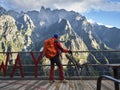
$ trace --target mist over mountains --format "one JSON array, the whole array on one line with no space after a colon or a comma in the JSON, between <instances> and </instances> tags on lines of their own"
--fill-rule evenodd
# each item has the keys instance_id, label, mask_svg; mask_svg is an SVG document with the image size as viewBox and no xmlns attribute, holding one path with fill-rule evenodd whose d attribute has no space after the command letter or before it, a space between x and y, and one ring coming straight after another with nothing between
<instances>
[{"instance_id":1,"label":"mist over mountains","mask_svg":"<svg viewBox=\"0 0 120 90\"><path fill-rule=\"evenodd\" d=\"M13 10L6 11L8 10L4 9L6 8L0 7L0 52L15 51L39 51L43 45L43 41L48 38L53 36L54 33L56 33L60 34L60 39L65 47L72 50L72 51L87 50L109 50L113 49L118 50L120 49L120 39L119 41L120 35L120 29L116 28L117 27L109 28L103 25L99 25L96 23L94 23L94 24L87 21L86 17L76 12L72 11L67 11L63 9L58 9L52 10L49 8L41 7L40 11L34 11L36 10L24 12L17 12ZM76 55L79 57L80 57L80 55ZM86 57L89 55L85 55Z\"/></svg>"}]
</instances>

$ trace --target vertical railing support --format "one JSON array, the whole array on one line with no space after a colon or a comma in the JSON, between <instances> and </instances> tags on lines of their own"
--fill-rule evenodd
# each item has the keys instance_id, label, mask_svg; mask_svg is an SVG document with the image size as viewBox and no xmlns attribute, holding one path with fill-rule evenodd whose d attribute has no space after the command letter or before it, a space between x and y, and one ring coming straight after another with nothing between
<instances>
[{"instance_id":1,"label":"vertical railing support","mask_svg":"<svg viewBox=\"0 0 120 90\"><path fill-rule=\"evenodd\" d=\"M99 77L97 80L97 89L95 90L101 90L101 85L102 77Z\"/></svg>"}]
</instances>

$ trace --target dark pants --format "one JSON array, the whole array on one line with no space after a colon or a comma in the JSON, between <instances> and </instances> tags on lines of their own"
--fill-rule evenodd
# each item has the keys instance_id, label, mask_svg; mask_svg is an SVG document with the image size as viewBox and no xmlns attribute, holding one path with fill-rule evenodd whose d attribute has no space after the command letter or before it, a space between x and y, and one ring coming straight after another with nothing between
<instances>
[{"instance_id":1,"label":"dark pants","mask_svg":"<svg viewBox=\"0 0 120 90\"><path fill-rule=\"evenodd\" d=\"M50 59L51 66L50 71L50 80L54 80L54 69L56 63L57 67L58 65L59 71L60 80L64 80L63 66L62 65L59 55L56 55L56 56Z\"/></svg>"}]
</instances>

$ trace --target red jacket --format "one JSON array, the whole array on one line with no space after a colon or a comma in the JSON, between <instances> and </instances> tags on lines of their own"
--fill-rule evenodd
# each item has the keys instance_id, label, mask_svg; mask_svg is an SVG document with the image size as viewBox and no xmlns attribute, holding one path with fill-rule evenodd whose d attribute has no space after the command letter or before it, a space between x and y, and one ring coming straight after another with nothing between
<instances>
[{"instance_id":1,"label":"red jacket","mask_svg":"<svg viewBox=\"0 0 120 90\"><path fill-rule=\"evenodd\" d=\"M58 53L63 52L68 53L70 51L68 49L64 49L59 41L55 38L55 43L56 49Z\"/></svg>"}]
</instances>

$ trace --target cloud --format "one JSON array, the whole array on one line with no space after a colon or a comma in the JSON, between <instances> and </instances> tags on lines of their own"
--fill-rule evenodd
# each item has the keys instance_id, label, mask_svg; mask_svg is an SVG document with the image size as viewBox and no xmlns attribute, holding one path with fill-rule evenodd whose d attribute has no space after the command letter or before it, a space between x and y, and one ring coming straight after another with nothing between
<instances>
[{"instance_id":1,"label":"cloud","mask_svg":"<svg viewBox=\"0 0 120 90\"><path fill-rule=\"evenodd\" d=\"M88 22L92 24L96 24L96 22L92 19L87 19Z\"/></svg>"},{"instance_id":2,"label":"cloud","mask_svg":"<svg viewBox=\"0 0 120 90\"><path fill-rule=\"evenodd\" d=\"M101 23L96 23L99 25L103 25L109 28L113 28L115 26L110 25L106 25Z\"/></svg>"},{"instance_id":3,"label":"cloud","mask_svg":"<svg viewBox=\"0 0 120 90\"><path fill-rule=\"evenodd\" d=\"M92 24L104 25L105 26L109 28L113 28L115 26L110 25L106 25L98 22L96 22L92 19L87 19L88 22Z\"/></svg>"},{"instance_id":4,"label":"cloud","mask_svg":"<svg viewBox=\"0 0 120 90\"><path fill-rule=\"evenodd\" d=\"M87 19L88 22L92 24L104 25L105 26L109 28L113 28L115 26L110 25L106 25L102 23L94 21L93 19Z\"/></svg>"},{"instance_id":5,"label":"cloud","mask_svg":"<svg viewBox=\"0 0 120 90\"><path fill-rule=\"evenodd\" d=\"M120 11L120 1L110 0L66 0L68 1L62 0L1 0L0 4L4 2L4 7L6 4L6 7L10 8L8 9L21 10L31 10L35 9L36 10L40 10L41 6L45 6L46 8L50 7L48 8L57 9L55 8L61 9L65 9L71 11L69 10L73 10L81 13L88 12L92 10L96 10L99 11L97 10L108 11Z\"/></svg>"}]
</instances>

